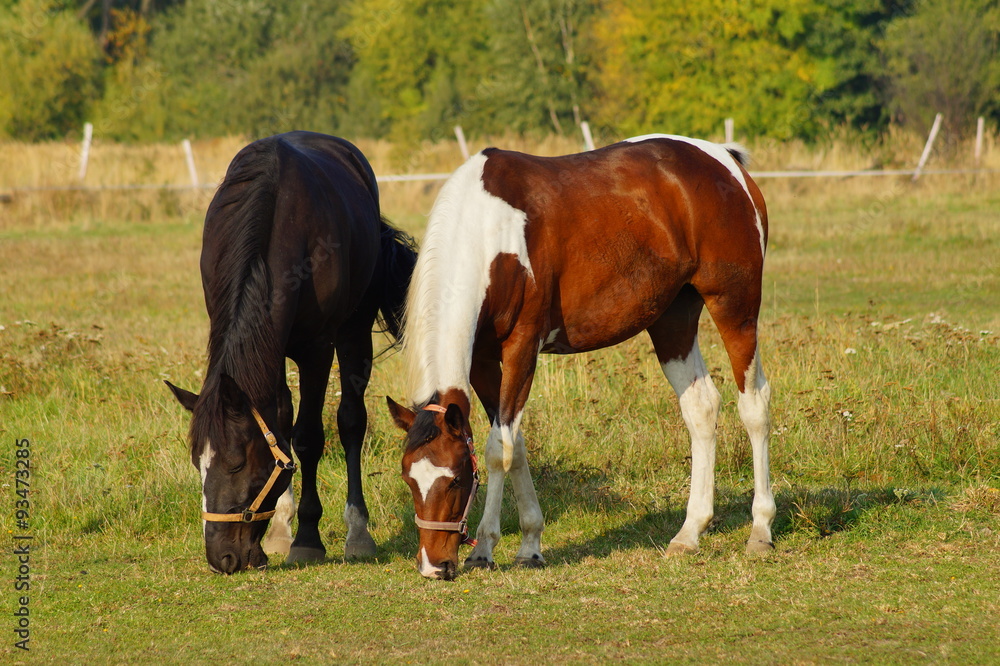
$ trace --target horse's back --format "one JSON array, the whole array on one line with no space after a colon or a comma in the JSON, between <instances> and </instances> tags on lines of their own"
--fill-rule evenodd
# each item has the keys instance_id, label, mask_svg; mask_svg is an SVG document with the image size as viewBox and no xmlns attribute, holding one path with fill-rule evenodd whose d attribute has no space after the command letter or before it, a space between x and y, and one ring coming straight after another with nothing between
<instances>
[{"instance_id":1,"label":"horse's back","mask_svg":"<svg viewBox=\"0 0 1000 666\"><path fill-rule=\"evenodd\" d=\"M699 247L713 235L725 235L728 245L761 246L761 232L756 221L758 212L766 230L766 213L757 187L742 168L739 158L717 144L657 136L640 142L623 142L590 152L557 157L538 157L511 151L487 149L482 179L485 190L526 214L533 233L556 237L569 255L580 256L573 244L604 245L616 238L631 237L636 246L645 248L675 263L697 256Z\"/></svg>"},{"instance_id":2,"label":"horse's back","mask_svg":"<svg viewBox=\"0 0 1000 666\"><path fill-rule=\"evenodd\" d=\"M248 288L247 275L255 276L254 298L270 300L273 316L284 321L278 328L308 329L294 337L317 335L318 330L337 325L359 306L378 263L382 224L375 176L365 157L352 143L340 138L316 133L296 131L264 138L247 145L234 158L206 214L202 253L202 274L210 316L234 298L233 291Z\"/></svg>"},{"instance_id":3,"label":"horse's back","mask_svg":"<svg viewBox=\"0 0 1000 666\"><path fill-rule=\"evenodd\" d=\"M738 281L759 281L763 263L763 210L757 208L758 191L734 155L719 145L676 138L656 137L636 142L625 142L587 153L552 158L488 149L482 175L483 189L526 215L525 231L530 265L537 287L540 308L551 312L552 326L570 334L570 346L578 351L617 343L643 330L668 307L685 284L692 284L703 293L719 291ZM609 329L603 322L619 322Z\"/></svg>"}]
</instances>

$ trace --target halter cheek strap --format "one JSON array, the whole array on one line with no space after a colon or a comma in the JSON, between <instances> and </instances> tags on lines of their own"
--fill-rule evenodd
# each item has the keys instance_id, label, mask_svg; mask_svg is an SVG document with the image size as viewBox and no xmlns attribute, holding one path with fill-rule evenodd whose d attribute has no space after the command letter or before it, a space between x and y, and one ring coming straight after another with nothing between
<instances>
[{"instance_id":1,"label":"halter cheek strap","mask_svg":"<svg viewBox=\"0 0 1000 666\"><path fill-rule=\"evenodd\" d=\"M471 491L462 515L459 521L427 521L414 514L414 520L418 528L438 531L457 532L463 537L461 543L476 546L477 540L468 536L468 517L475 499L480 482L477 458L472 438L468 437L466 441L469 450L473 473L473 478ZM431 404L422 409L443 414L448 410L440 405Z\"/></svg>"},{"instance_id":2,"label":"halter cheek strap","mask_svg":"<svg viewBox=\"0 0 1000 666\"><path fill-rule=\"evenodd\" d=\"M267 426L256 408L252 408L252 414L265 438L271 452L275 459L275 466L264 487L247 509L240 513L232 513L226 514L202 512L203 520L215 522L241 522L248 523L270 519L275 514L275 510L258 512L259 507L270 492L281 473L286 470L295 473L296 467L292 460L281 450L274 434Z\"/></svg>"}]
</instances>

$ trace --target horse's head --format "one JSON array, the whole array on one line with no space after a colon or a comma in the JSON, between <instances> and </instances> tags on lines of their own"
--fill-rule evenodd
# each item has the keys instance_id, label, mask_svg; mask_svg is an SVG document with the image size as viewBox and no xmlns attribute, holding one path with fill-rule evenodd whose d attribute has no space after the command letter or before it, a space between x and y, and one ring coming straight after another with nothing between
<instances>
[{"instance_id":1,"label":"horse's head","mask_svg":"<svg viewBox=\"0 0 1000 666\"><path fill-rule=\"evenodd\" d=\"M419 529L418 568L423 577L451 580L457 575L458 549L461 542L469 543L467 527L468 514L478 486L478 469L468 421L458 405L452 404L445 409L437 405L429 405L422 410L412 411L387 398L389 410L398 426L407 432L407 442L402 460L402 475L413 495L417 525Z\"/></svg>"},{"instance_id":2,"label":"horse's head","mask_svg":"<svg viewBox=\"0 0 1000 666\"><path fill-rule=\"evenodd\" d=\"M180 404L193 413L190 433L192 462L202 478L204 533L207 560L213 572L229 574L245 569L266 567L268 561L260 544L278 498L289 485L294 467L286 452L291 449L280 434L271 432L260 413L250 405L249 399L232 378L223 374L215 381L208 383L200 396L166 382Z\"/></svg>"}]
</instances>

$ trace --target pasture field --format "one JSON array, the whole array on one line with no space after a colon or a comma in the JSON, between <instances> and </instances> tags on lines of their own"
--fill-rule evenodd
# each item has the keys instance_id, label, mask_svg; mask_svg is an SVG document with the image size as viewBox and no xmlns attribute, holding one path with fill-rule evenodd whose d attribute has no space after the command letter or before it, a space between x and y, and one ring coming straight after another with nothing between
<instances>
[{"instance_id":1,"label":"pasture field","mask_svg":"<svg viewBox=\"0 0 1000 666\"><path fill-rule=\"evenodd\" d=\"M371 561L343 563L345 472L334 424L337 384L328 393L328 453L319 467L328 562L303 568L284 567L276 555L269 570L224 577L207 572L201 534L199 480L187 453L188 416L162 385L163 378L198 391L205 365L207 329L198 273L201 221L210 194L175 192L136 195L38 194L0 209L0 527L7 536L0 583L0 659L6 663L450 662L469 663L728 662L805 663L1000 663L1000 397L1000 183L996 176L927 176L916 186L906 180L760 181L772 220L763 309L763 360L773 388L771 456L778 511L773 555L750 558L742 552L749 530L752 481L749 444L738 418L729 366L713 326L704 319L701 347L724 400L719 433L716 519L693 557L665 558L664 548L683 520L689 472L687 436L674 398L645 337L587 356L543 357L524 423L532 470L547 523L543 541L548 568L528 571L510 566L519 538L512 497L506 502L497 570L464 572L453 584L424 580L416 573L412 502L399 474L400 438L384 408L384 395L404 399L400 358L389 351L377 361L367 401L371 422L364 456L366 492L380 554ZM385 213L419 238L437 185L385 184ZM14 648L19 596L13 589L18 566L9 546L19 534L30 534L30 653ZM27 528L14 521L16 441L29 439L32 471ZM485 440L486 421L476 412L476 441Z\"/></svg>"}]
</instances>

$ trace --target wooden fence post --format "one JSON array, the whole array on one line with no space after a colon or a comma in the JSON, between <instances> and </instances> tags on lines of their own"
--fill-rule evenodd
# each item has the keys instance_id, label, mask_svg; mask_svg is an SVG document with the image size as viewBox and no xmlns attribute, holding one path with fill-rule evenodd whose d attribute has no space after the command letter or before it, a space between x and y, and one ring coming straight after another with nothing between
<instances>
[{"instance_id":1,"label":"wooden fence post","mask_svg":"<svg viewBox=\"0 0 1000 666\"><path fill-rule=\"evenodd\" d=\"M724 124L725 142L730 143L734 141L734 118L725 118Z\"/></svg>"},{"instance_id":2,"label":"wooden fence post","mask_svg":"<svg viewBox=\"0 0 1000 666\"><path fill-rule=\"evenodd\" d=\"M977 120L977 126L974 153L974 158L975 166L979 167L981 163L984 128L984 119L981 115Z\"/></svg>"},{"instance_id":3,"label":"wooden fence post","mask_svg":"<svg viewBox=\"0 0 1000 666\"><path fill-rule=\"evenodd\" d=\"M929 157L933 143L940 129L943 114L939 113L936 116L918 164L912 178L914 182L918 179Z\"/></svg>"},{"instance_id":4,"label":"wooden fence post","mask_svg":"<svg viewBox=\"0 0 1000 666\"><path fill-rule=\"evenodd\" d=\"M81 149L80 166L79 165L78 179L82 182L85 178L87 172L89 157L93 134L93 126L90 122L84 124L84 135Z\"/></svg>"},{"instance_id":5,"label":"wooden fence post","mask_svg":"<svg viewBox=\"0 0 1000 666\"><path fill-rule=\"evenodd\" d=\"M186 162L191 182L192 187L196 188L199 187L199 180L194 161L192 148L189 139L183 139L182 144L185 154Z\"/></svg>"},{"instance_id":6,"label":"wooden fence post","mask_svg":"<svg viewBox=\"0 0 1000 666\"><path fill-rule=\"evenodd\" d=\"M595 149L595 147L591 132L587 121L582 121L580 124L580 128L583 135L586 150L591 151Z\"/></svg>"},{"instance_id":7,"label":"wooden fence post","mask_svg":"<svg viewBox=\"0 0 1000 666\"><path fill-rule=\"evenodd\" d=\"M470 156L469 150L463 130L459 124L454 127L454 132L459 145L463 160L468 160Z\"/></svg>"}]
</instances>

